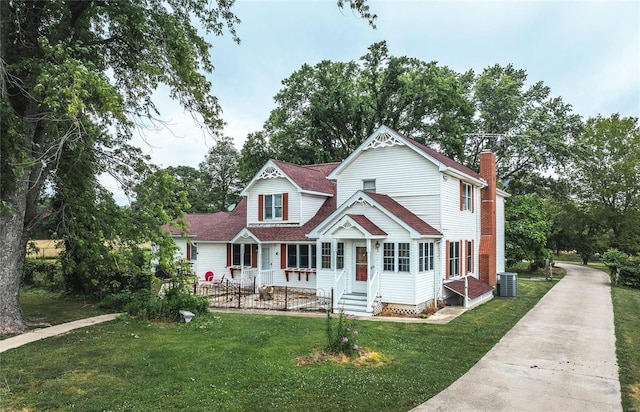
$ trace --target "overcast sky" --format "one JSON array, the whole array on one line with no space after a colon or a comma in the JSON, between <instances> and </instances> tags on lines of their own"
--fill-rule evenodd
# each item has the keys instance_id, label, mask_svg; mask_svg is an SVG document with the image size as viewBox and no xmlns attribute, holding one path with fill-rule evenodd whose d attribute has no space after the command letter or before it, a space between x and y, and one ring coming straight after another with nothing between
<instances>
[{"instance_id":1,"label":"overcast sky","mask_svg":"<svg viewBox=\"0 0 640 412\"><path fill-rule=\"evenodd\" d=\"M640 2L634 0L614 1L369 1L372 12L378 15L375 30L349 10L341 11L334 0L310 1L248 1L238 0L233 9L242 22L236 29L242 44L233 43L229 35L208 38L215 70L209 77L213 84L213 94L218 97L226 124L224 133L233 138L239 151L247 134L260 129L274 107L273 96L281 89L281 82L305 63L313 65L323 60L342 61L358 60L374 42L386 40L390 55L414 57L426 61L435 61L458 72L473 69L476 73L491 65L512 63L515 68L527 70L529 83L541 81L551 89L551 96L559 96L584 118L619 113L623 116L640 116ZM213 142L178 105L170 101L165 90L159 90L157 98L163 119L170 124L169 129L144 131L146 144L138 137L140 146L152 156L153 162L163 167L182 165L197 167Z\"/></svg>"}]
</instances>

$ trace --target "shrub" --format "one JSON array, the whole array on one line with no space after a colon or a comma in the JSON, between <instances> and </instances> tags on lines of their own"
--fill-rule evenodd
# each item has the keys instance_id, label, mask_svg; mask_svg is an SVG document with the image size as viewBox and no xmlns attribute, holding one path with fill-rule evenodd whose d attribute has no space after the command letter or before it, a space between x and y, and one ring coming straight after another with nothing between
<instances>
[{"instance_id":1,"label":"shrub","mask_svg":"<svg viewBox=\"0 0 640 412\"><path fill-rule=\"evenodd\" d=\"M58 291L63 289L63 278L60 265L57 260L46 260L26 259L25 261L22 280L22 285L45 289L52 291Z\"/></svg>"},{"instance_id":2,"label":"shrub","mask_svg":"<svg viewBox=\"0 0 640 412\"><path fill-rule=\"evenodd\" d=\"M602 256L604 264L608 267L614 283L617 285L619 284L636 288L640 288L640 256L630 256L616 249L609 249Z\"/></svg>"},{"instance_id":3,"label":"shrub","mask_svg":"<svg viewBox=\"0 0 640 412\"><path fill-rule=\"evenodd\" d=\"M196 296L191 294L189 289L185 284L177 282L164 292L163 297L153 296L149 290L142 290L135 292L125 291L108 296L101 302L100 307L104 309L117 310L125 310L130 316L138 317L144 320L176 321L180 319L179 310L187 310L197 314L205 313L208 309L209 303L205 297Z\"/></svg>"},{"instance_id":4,"label":"shrub","mask_svg":"<svg viewBox=\"0 0 640 412\"><path fill-rule=\"evenodd\" d=\"M327 311L327 333L328 343L326 348L327 352L335 354L343 354L350 357L354 357L358 355L360 349L357 343L357 340L359 333L355 328L353 320L344 314L344 310L341 308L335 331L332 325L332 319L330 310Z\"/></svg>"}]
</instances>

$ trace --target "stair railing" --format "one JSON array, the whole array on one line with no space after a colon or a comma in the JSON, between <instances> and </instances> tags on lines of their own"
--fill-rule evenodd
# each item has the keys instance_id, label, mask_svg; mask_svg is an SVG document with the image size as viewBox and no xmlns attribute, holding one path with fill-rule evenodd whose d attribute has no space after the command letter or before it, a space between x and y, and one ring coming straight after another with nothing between
<instances>
[{"instance_id":1,"label":"stair railing","mask_svg":"<svg viewBox=\"0 0 640 412\"><path fill-rule=\"evenodd\" d=\"M338 311L339 307L339 303L346 291L346 282L348 270L345 267L338 275L334 277L334 283L333 287L334 293L333 309Z\"/></svg>"},{"instance_id":2,"label":"stair railing","mask_svg":"<svg viewBox=\"0 0 640 412\"><path fill-rule=\"evenodd\" d=\"M373 306L375 301L379 294L380 290L380 279L379 272L376 270L367 280L367 302L366 311L370 313L373 312Z\"/></svg>"}]
</instances>

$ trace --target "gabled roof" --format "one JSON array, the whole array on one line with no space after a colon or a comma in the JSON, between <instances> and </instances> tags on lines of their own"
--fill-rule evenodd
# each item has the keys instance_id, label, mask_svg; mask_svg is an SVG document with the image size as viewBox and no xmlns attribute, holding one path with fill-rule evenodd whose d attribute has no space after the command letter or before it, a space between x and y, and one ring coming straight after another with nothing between
<instances>
[{"instance_id":1,"label":"gabled roof","mask_svg":"<svg viewBox=\"0 0 640 412\"><path fill-rule=\"evenodd\" d=\"M372 235L385 236L388 234L372 222L366 216L362 215L348 214L347 216L369 233Z\"/></svg>"},{"instance_id":2,"label":"gabled roof","mask_svg":"<svg viewBox=\"0 0 640 412\"><path fill-rule=\"evenodd\" d=\"M437 230L402 205L387 195L374 193L367 193L371 199L372 199L385 209L422 235L443 235Z\"/></svg>"},{"instance_id":3,"label":"gabled roof","mask_svg":"<svg viewBox=\"0 0 640 412\"><path fill-rule=\"evenodd\" d=\"M232 239L246 224L246 220L247 200L244 196L232 212L200 213L186 215L184 220L187 224L189 236L193 241L217 241L226 242ZM180 228L170 227L165 225L164 229L173 235L178 237L182 236Z\"/></svg>"},{"instance_id":4,"label":"gabled roof","mask_svg":"<svg viewBox=\"0 0 640 412\"><path fill-rule=\"evenodd\" d=\"M311 241L307 236L313 229L330 215L336 208L336 197L327 198L314 217L301 226L281 227L283 226L265 227L252 227L246 228L258 239L263 242L278 242Z\"/></svg>"},{"instance_id":5,"label":"gabled roof","mask_svg":"<svg viewBox=\"0 0 640 412\"><path fill-rule=\"evenodd\" d=\"M335 180L337 176L363 152L374 147L382 147L397 144L402 144L412 149L417 153L433 163L443 172L450 172L455 174L464 176L470 180L476 181L479 184L484 182L480 174L431 148L408 137L386 126L382 125L366 139L362 142L360 146L337 167L328 175L329 179Z\"/></svg>"},{"instance_id":6,"label":"gabled roof","mask_svg":"<svg viewBox=\"0 0 640 412\"><path fill-rule=\"evenodd\" d=\"M404 226L418 236L443 236L440 232L427 223L412 212L387 195L361 191L357 191L337 209L330 215L318 223L318 224L310 234L314 237L319 235L318 230L321 230L324 225L339 218L344 212L356 202L367 201L382 211L388 216L399 224ZM372 221L371 225L376 225ZM348 215L351 217L355 215Z\"/></svg>"},{"instance_id":7,"label":"gabled roof","mask_svg":"<svg viewBox=\"0 0 640 412\"><path fill-rule=\"evenodd\" d=\"M272 159L271 158L246 186L241 194L246 195L250 188L254 185L266 175L270 177L276 177L276 175L286 178L301 192L331 196L335 195L336 190L335 183L327 179L327 175L340 164L338 163L330 163L307 166L303 166ZM275 174L270 172L275 171Z\"/></svg>"}]
</instances>

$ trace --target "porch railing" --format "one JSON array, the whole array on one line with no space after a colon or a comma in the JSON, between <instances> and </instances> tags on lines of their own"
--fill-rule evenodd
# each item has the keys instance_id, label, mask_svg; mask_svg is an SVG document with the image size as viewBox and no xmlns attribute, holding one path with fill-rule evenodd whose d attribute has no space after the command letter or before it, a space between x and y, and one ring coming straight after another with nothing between
<instances>
[{"instance_id":1,"label":"porch railing","mask_svg":"<svg viewBox=\"0 0 640 412\"><path fill-rule=\"evenodd\" d=\"M380 289L380 279L379 272L376 270L367 280L367 301L366 312L373 312L373 305L375 301L378 296Z\"/></svg>"},{"instance_id":2,"label":"porch railing","mask_svg":"<svg viewBox=\"0 0 640 412\"><path fill-rule=\"evenodd\" d=\"M269 270L260 270L258 276L257 283L258 287L260 287L264 285L274 285L274 282L275 270L271 269Z\"/></svg>"},{"instance_id":3,"label":"porch railing","mask_svg":"<svg viewBox=\"0 0 640 412\"><path fill-rule=\"evenodd\" d=\"M334 283L333 288L334 292L333 303L333 309L336 310L338 309L338 304L340 300L346 291L347 270L345 267L334 279Z\"/></svg>"},{"instance_id":4,"label":"porch railing","mask_svg":"<svg viewBox=\"0 0 640 412\"><path fill-rule=\"evenodd\" d=\"M254 279L258 277L259 271L257 268L251 268L247 269L243 268L241 274L241 282L249 284L249 283L254 281Z\"/></svg>"}]
</instances>

